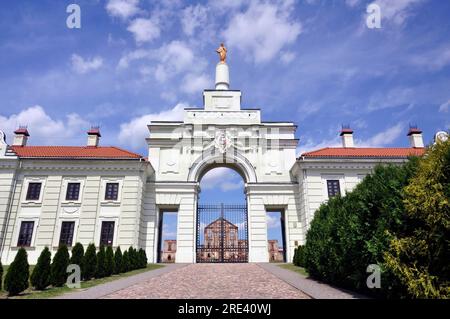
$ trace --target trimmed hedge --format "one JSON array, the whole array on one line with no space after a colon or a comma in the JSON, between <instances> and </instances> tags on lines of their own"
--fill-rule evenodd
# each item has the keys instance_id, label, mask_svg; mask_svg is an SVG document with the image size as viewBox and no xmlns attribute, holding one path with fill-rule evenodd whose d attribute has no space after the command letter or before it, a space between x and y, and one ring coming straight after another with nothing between
<instances>
[{"instance_id":1,"label":"trimmed hedge","mask_svg":"<svg viewBox=\"0 0 450 319\"><path fill-rule=\"evenodd\" d=\"M39 257L36 265L32 273L30 280L31 284L35 289L40 290L45 290L50 284L51 262L51 253L47 246L41 253Z\"/></svg>"},{"instance_id":2,"label":"trimmed hedge","mask_svg":"<svg viewBox=\"0 0 450 319\"><path fill-rule=\"evenodd\" d=\"M130 267L129 255L128 250L125 250L125 252L123 254L121 269L122 274L123 273L127 272L131 270Z\"/></svg>"},{"instance_id":3,"label":"trimmed hedge","mask_svg":"<svg viewBox=\"0 0 450 319\"><path fill-rule=\"evenodd\" d=\"M430 147L423 158L410 158L408 162L401 166L377 166L372 174L368 176L351 192L344 197L336 197L323 204L316 213L308 231L304 251L304 260L306 268L311 276L336 285L360 291L380 297L395 298L450 298L450 246L450 141L438 143ZM369 275L366 271L369 264L379 265L381 272L381 289L367 289L366 280ZM301 259L297 250L296 260Z\"/></svg>"},{"instance_id":4,"label":"trimmed hedge","mask_svg":"<svg viewBox=\"0 0 450 319\"><path fill-rule=\"evenodd\" d=\"M8 292L9 296L13 296L17 295L25 290L29 287L29 266L27 258L27 253L24 248L20 248L17 253L14 260L9 267L7 273L5 277L5 290Z\"/></svg>"},{"instance_id":5,"label":"trimmed hedge","mask_svg":"<svg viewBox=\"0 0 450 319\"><path fill-rule=\"evenodd\" d=\"M310 275L326 282L352 289L388 296L395 295L404 295L404 289L397 278L390 272L383 268L384 254L388 249L392 238L385 230L396 230L404 227L403 220L404 211L403 198L403 189L416 171L418 159L413 157L404 166L377 166L372 174L368 176L351 192L344 197L339 196L331 199L320 207L311 223L306 239L306 244L304 250L304 259L305 267ZM381 277L381 290L374 291L367 288L366 284L367 274L366 269L369 264L379 264L384 271Z\"/></svg>"},{"instance_id":6,"label":"trimmed hedge","mask_svg":"<svg viewBox=\"0 0 450 319\"><path fill-rule=\"evenodd\" d=\"M139 251L139 263L140 267L138 267L143 269L147 267L147 262L148 262L145 250L141 248Z\"/></svg>"}]
</instances>

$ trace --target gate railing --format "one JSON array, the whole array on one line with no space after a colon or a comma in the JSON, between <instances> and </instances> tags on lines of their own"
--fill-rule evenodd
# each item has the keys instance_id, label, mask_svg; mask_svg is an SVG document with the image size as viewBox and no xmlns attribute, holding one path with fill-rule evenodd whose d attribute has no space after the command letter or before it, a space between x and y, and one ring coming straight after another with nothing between
<instances>
[{"instance_id":1,"label":"gate railing","mask_svg":"<svg viewBox=\"0 0 450 319\"><path fill-rule=\"evenodd\" d=\"M248 262L248 221L247 208L246 204L230 205L219 204L221 205L198 205L197 210L197 229L196 252L196 259L198 263L239 263Z\"/></svg>"}]
</instances>

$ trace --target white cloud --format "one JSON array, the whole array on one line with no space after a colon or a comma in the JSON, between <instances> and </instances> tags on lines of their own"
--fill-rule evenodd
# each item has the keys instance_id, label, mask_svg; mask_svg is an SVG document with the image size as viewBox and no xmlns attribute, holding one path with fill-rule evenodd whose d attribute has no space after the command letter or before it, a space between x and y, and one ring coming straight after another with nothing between
<instances>
[{"instance_id":1,"label":"white cloud","mask_svg":"<svg viewBox=\"0 0 450 319\"><path fill-rule=\"evenodd\" d=\"M80 136L86 136L83 134L89 127L89 123L78 115L79 114L73 113L67 115L65 120L60 120L54 119L47 114L42 106L36 105L23 110L17 114L14 114L8 117L2 116L0 114L0 129L6 132L9 137L17 129L19 125L26 125L31 135L30 142L35 145L41 144L60 145L68 144L68 140L73 137Z\"/></svg>"},{"instance_id":2,"label":"white cloud","mask_svg":"<svg viewBox=\"0 0 450 319\"><path fill-rule=\"evenodd\" d=\"M437 49L433 49L427 52L421 52L420 54L414 55L411 59L411 63L416 66L424 67L434 71L439 70L449 65L450 65L450 45L447 44L445 47L440 47Z\"/></svg>"},{"instance_id":3,"label":"white cloud","mask_svg":"<svg viewBox=\"0 0 450 319\"><path fill-rule=\"evenodd\" d=\"M133 33L135 40L137 44L141 44L146 42L150 42L155 39L159 38L160 34L160 27L155 19L151 19L137 18L131 22L127 29L129 32Z\"/></svg>"},{"instance_id":4,"label":"white cloud","mask_svg":"<svg viewBox=\"0 0 450 319\"><path fill-rule=\"evenodd\" d=\"M441 104L439 108L439 112L441 112L445 113L449 112L450 108L450 100L449 100L445 103Z\"/></svg>"},{"instance_id":5,"label":"white cloud","mask_svg":"<svg viewBox=\"0 0 450 319\"><path fill-rule=\"evenodd\" d=\"M282 53L280 58L281 60L284 64L288 64L294 60L296 56L295 53L291 52L292 51L287 51Z\"/></svg>"},{"instance_id":6,"label":"white cloud","mask_svg":"<svg viewBox=\"0 0 450 319\"><path fill-rule=\"evenodd\" d=\"M354 7L358 5L360 2L360 0L345 0L346 5L350 7Z\"/></svg>"},{"instance_id":7,"label":"white cloud","mask_svg":"<svg viewBox=\"0 0 450 319\"><path fill-rule=\"evenodd\" d=\"M280 227L281 227L280 218L278 218L275 216L274 215L276 214L269 213L267 214L266 215L267 225L268 229L276 229Z\"/></svg>"},{"instance_id":8,"label":"white cloud","mask_svg":"<svg viewBox=\"0 0 450 319\"><path fill-rule=\"evenodd\" d=\"M122 123L120 126L120 131L118 137L120 143L128 146L134 149L138 149L144 145L145 139L149 134L147 126L152 121L173 121L182 120L184 115L184 108L188 107L186 104L180 103L171 109L162 111L158 113L153 113L144 115L137 117L126 123Z\"/></svg>"},{"instance_id":9,"label":"white cloud","mask_svg":"<svg viewBox=\"0 0 450 319\"><path fill-rule=\"evenodd\" d=\"M206 7L199 4L195 6L189 6L182 11L181 22L184 33L189 36L192 36L197 28L205 25L207 21L207 13L208 11Z\"/></svg>"},{"instance_id":10,"label":"white cloud","mask_svg":"<svg viewBox=\"0 0 450 319\"><path fill-rule=\"evenodd\" d=\"M195 75L197 74L187 74L184 78L181 86L181 90L189 94L197 94L203 90L203 89L208 88L212 83L212 79L211 81L210 77L205 74Z\"/></svg>"},{"instance_id":11,"label":"white cloud","mask_svg":"<svg viewBox=\"0 0 450 319\"><path fill-rule=\"evenodd\" d=\"M421 3L426 0L376 0L374 3L379 5L381 10L382 24L384 20L386 20L395 24L401 25L405 22L407 18L413 14L413 10L414 6Z\"/></svg>"},{"instance_id":12,"label":"white cloud","mask_svg":"<svg viewBox=\"0 0 450 319\"><path fill-rule=\"evenodd\" d=\"M393 143L402 133L405 133L404 129L404 125L403 123L399 123L394 126L391 127L384 131L379 133L365 141L357 142L358 146L373 147L379 147L389 145Z\"/></svg>"},{"instance_id":13,"label":"white cloud","mask_svg":"<svg viewBox=\"0 0 450 319\"><path fill-rule=\"evenodd\" d=\"M244 181L236 172L229 168L223 167L218 167L207 172L204 176L201 181L201 188L206 190L207 189L219 189L223 192L234 191L232 190L243 189L244 185Z\"/></svg>"},{"instance_id":14,"label":"white cloud","mask_svg":"<svg viewBox=\"0 0 450 319\"><path fill-rule=\"evenodd\" d=\"M86 59L76 54L71 55L71 60L72 68L76 73L80 74L84 74L98 69L102 67L103 65L103 59L100 57L94 57L90 59Z\"/></svg>"},{"instance_id":15,"label":"white cloud","mask_svg":"<svg viewBox=\"0 0 450 319\"><path fill-rule=\"evenodd\" d=\"M298 156L302 155L304 153L324 148L329 147L342 147L342 144L336 130L336 137L332 139L324 140L317 142L313 139L312 138L308 139L304 143L302 142L299 144L297 148L297 152Z\"/></svg>"},{"instance_id":16,"label":"white cloud","mask_svg":"<svg viewBox=\"0 0 450 319\"><path fill-rule=\"evenodd\" d=\"M246 11L242 13L237 13L230 21L223 34L226 40L227 45L240 50L251 58L257 63L270 61L273 58L286 46L295 42L302 29L300 22L290 19L290 7L289 2L276 3L256 2L252 2Z\"/></svg>"},{"instance_id":17,"label":"white cloud","mask_svg":"<svg viewBox=\"0 0 450 319\"><path fill-rule=\"evenodd\" d=\"M139 0L109 0L107 4L106 5L106 9L109 15L123 19L127 19L137 14L139 11L138 4L139 6Z\"/></svg>"},{"instance_id":18,"label":"white cloud","mask_svg":"<svg viewBox=\"0 0 450 319\"><path fill-rule=\"evenodd\" d=\"M145 58L149 58L151 55L151 51L142 49L140 49L130 52L120 58L117 68L122 69L128 68L130 63L136 60L139 60Z\"/></svg>"}]
</instances>

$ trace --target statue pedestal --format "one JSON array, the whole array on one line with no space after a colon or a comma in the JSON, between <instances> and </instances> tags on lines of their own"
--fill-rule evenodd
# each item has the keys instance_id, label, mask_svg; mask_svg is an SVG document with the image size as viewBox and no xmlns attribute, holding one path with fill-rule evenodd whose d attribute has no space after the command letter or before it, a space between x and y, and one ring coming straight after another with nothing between
<instances>
[{"instance_id":1,"label":"statue pedestal","mask_svg":"<svg viewBox=\"0 0 450 319\"><path fill-rule=\"evenodd\" d=\"M229 90L229 69L227 64L225 63L218 63L216 67L216 72L215 89L218 90Z\"/></svg>"}]
</instances>

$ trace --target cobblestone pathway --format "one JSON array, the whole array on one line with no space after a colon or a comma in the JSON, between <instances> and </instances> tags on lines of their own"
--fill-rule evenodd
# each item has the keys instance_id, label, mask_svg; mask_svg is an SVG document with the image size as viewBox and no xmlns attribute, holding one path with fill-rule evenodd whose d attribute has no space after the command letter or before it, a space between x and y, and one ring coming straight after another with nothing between
<instances>
[{"instance_id":1,"label":"cobblestone pathway","mask_svg":"<svg viewBox=\"0 0 450 319\"><path fill-rule=\"evenodd\" d=\"M174 299L246 299L273 298L300 299L309 298L308 296L255 264L192 264L184 267L129 287L106 296L103 298L125 299L129 298L136 299L142 298L153 299L161 298Z\"/></svg>"}]
</instances>

